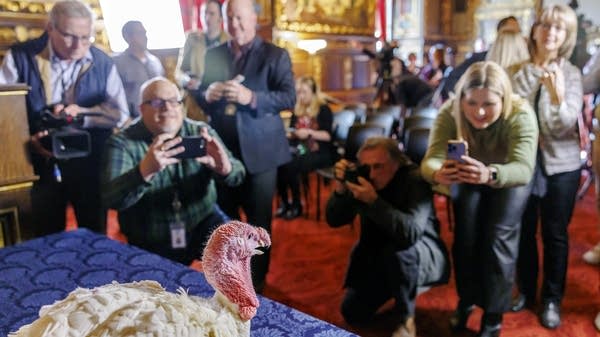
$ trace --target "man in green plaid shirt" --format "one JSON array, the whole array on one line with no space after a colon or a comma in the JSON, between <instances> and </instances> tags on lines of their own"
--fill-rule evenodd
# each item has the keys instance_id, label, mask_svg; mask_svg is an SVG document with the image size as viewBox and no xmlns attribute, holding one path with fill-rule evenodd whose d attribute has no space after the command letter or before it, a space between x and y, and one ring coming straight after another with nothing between
<instances>
[{"instance_id":1,"label":"man in green plaid shirt","mask_svg":"<svg viewBox=\"0 0 600 337\"><path fill-rule=\"evenodd\" d=\"M242 183L245 176L245 169L239 160L233 157L214 130L204 122L193 121L185 118L178 89L173 83L161 76L145 82L141 89L142 102L140 106L141 118L131 126L112 136L106 144L102 182L102 197L107 206L117 210L121 230L127 237L129 243L185 264L191 263L193 259L200 258L205 243L213 229L228 220L216 204L215 180L228 186L236 186ZM194 158L175 158L176 154L181 156L185 150L181 143L183 137L201 136L205 140L206 155Z\"/></svg>"}]
</instances>

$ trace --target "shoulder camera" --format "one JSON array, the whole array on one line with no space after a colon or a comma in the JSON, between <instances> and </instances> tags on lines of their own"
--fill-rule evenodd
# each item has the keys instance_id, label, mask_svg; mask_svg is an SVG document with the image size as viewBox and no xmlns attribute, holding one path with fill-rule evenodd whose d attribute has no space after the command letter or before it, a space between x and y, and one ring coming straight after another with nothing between
<instances>
[{"instance_id":1,"label":"shoulder camera","mask_svg":"<svg viewBox=\"0 0 600 337\"><path fill-rule=\"evenodd\" d=\"M77 128L83 124L83 117L97 114L95 113L82 113L75 117L68 115L63 112L58 115L53 115L51 107L47 107L40 112L41 118L40 125L40 129L49 131L48 136L41 139L42 145L51 152L56 159L65 159L85 157L89 155L91 151L91 145L90 134L86 131Z\"/></svg>"},{"instance_id":2,"label":"shoulder camera","mask_svg":"<svg viewBox=\"0 0 600 337\"><path fill-rule=\"evenodd\" d=\"M344 181L352 182L353 183L358 184L358 177L362 177L366 179L370 178L369 177L370 169L368 165L360 165L352 169L346 169L345 173L344 174Z\"/></svg>"}]
</instances>

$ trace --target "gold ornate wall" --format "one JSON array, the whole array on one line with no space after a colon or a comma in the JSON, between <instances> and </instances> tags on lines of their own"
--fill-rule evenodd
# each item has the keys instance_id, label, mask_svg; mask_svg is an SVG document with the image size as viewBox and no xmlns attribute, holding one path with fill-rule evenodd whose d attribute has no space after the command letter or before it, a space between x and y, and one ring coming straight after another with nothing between
<instances>
[{"instance_id":1,"label":"gold ornate wall","mask_svg":"<svg viewBox=\"0 0 600 337\"><path fill-rule=\"evenodd\" d=\"M17 42L21 42L38 36L42 34L47 23L47 14L51 9L55 1L22 1L0 0L0 57L13 44ZM102 16L98 0L88 0L87 2L95 13L97 17L96 28L96 45L108 51L108 39L103 25Z\"/></svg>"}]
</instances>

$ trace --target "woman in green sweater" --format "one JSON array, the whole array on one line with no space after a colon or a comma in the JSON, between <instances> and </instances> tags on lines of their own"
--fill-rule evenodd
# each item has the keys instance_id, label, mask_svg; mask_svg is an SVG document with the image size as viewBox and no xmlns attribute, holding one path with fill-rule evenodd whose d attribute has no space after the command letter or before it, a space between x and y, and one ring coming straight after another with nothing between
<instances>
[{"instance_id":1,"label":"woman in green sweater","mask_svg":"<svg viewBox=\"0 0 600 337\"><path fill-rule=\"evenodd\" d=\"M495 63L490 61L472 64L456 85L457 96L442 106L431 133L427 152L421 164L422 176L436 187L450 193L455 217L455 235L452 249L457 290L459 301L457 309L450 321L452 330L465 330L468 318L475 304L484 310L479 337L499 336L503 313L509 309L519 241L520 218L530 191L530 182L534 168L538 137L538 130L534 112L525 100L513 94L510 80L503 69ZM448 159L449 140L461 140L467 143L468 153L457 159Z\"/></svg>"}]
</instances>

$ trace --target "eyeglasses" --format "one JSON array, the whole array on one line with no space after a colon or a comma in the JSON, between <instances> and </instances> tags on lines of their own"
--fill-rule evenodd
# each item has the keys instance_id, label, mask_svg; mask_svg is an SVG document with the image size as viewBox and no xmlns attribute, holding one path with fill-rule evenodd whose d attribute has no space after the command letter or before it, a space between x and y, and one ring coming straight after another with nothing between
<instances>
[{"instance_id":1,"label":"eyeglasses","mask_svg":"<svg viewBox=\"0 0 600 337\"><path fill-rule=\"evenodd\" d=\"M95 40L95 36L79 36L65 32L58 28L59 27L54 27L57 32L62 36L65 42L69 45L73 45L75 41L76 41L83 45L88 45L92 44Z\"/></svg>"},{"instance_id":2,"label":"eyeglasses","mask_svg":"<svg viewBox=\"0 0 600 337\"><path fill-rule=\"evenodd\" d=\"M181 105L183 101L184 100L170 99L163 99L157 98L155 99L147 100L143 102L142 103L150 106L156 109L162 109L166 107L175 108Z\"/></svg>"}]
</instances>

